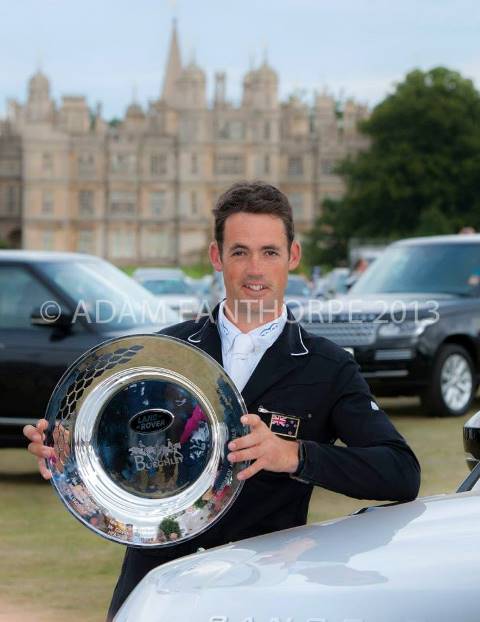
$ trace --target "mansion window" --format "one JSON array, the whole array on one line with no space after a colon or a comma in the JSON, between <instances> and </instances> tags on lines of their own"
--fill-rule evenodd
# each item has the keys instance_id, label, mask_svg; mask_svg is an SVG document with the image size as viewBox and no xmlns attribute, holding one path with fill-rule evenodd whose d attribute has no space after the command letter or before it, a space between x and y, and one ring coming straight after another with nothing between
<instances>
[{"instance_id":1,"label":"mansion window","mask_svg":"<svg viewBox=\"0 0 480 622\"><path fill-rule=\"evenodd\" d=\"M110 159L110 169L112 173L121 174L135 174L136 170L136 158L135 154L131 153L112 153Z\"/></svg>"},{"instance_id":2,"label":"mansion window","mask_svg":"<svg viewBox=\"0 0 480 622\"><path fill-rule=\"evenodd\" d=\"M271 126L270 121L266 121L264 124L264 139L266 140L270 140L271 136Z\"/></svg>"},{"instance_id":3,"label":"mansion window","mask_svg":"<svg viewBox=\"0 0 480 622\"><path fill-rule=\"evenodd\" d=\"M132 258L136 256L135 241L136 243L135 232L122 230L110 231L110 254L112 258Z\"/></svg>"},{"instance_id":4,"label":"mansion window","mask_svg":"<svg viewBox=\"0 0 480 622\"><path fill-rule=\"evenodd\" d=\"M303 193L298 192L294 192L289 195L289 199L292 209L294 219L299 217L300 219L304 217L304 197Z\"/></svg>"},{"instance_id":5,"label":"mansion window","mask_svg":"<svg viewBox=\"0 0 480 622\"><path fill-rule=\"evenodd\" d=\"M215 173L221 175L243 175L245 167L244 158L242 155L234 155L226 154L216 156L215 163Z\"/></svg>"},{"instance_id":6,"label":"mansion window","mask_svg":"<svg viewBox=\"0 0 480 622\"><path fill-rule=\"evenodd\" d=\"M191 193L191 214L195 215L198 214L199 209L198 196L197 192L193 191Z\"/></svg>"},{"instance_id":7,"label":"mansion window","mask_svg":"<svg viewBox=\"0 0 480 622\"><path fill-rule=\"evenodd\" d=\"M142 234L142 253L143 257L152 259L153 258L171 258L172 254L171 244L172 240L172 236L166 231L145 230Z\"/></svg>"},{"instance_id":8,"label":"mansion window","mask_svg":"<svg viewBox=\"0 0 480 622\"><path fill-rule=\"evenodd\" d=\"M163 191L150 192L150 207L151 215L155 217L161 216L165 215L166 201L166 193L167 192Z\"/></svg>"},{"instance_id":9,"label":"mansion window","mask_svg":"<svg viewBox=\"0 0 480 622\"><path fill-rule=\"evenodd\" d=\"M180 139L183 141L193 141L197 139L198 135L198 124L197 120L184 116L180 122Z\"/></svg>"},{"instance_id":10,"label":"mansion window","mask_svg":"<svg viewBox=\"0 0 480 622\"><path fill-rule=\"evenodd\" d=\"M42 173L45 174L52 174L53 172L53 155L50 153L46 152L42 154Z\"/></svg>"},{"instance_id":11,"label":"mansion window","mask_svg":"<svg viewBox=\"0 0 480 622\"><path fill-rule=\"evenodd\" d=\"M260 178L264 176L270 174L270 155L265 155L260 154L255 157L254 163L255 165L255 176Z\"/></svg>"},{"instance_id":12,"label":"mansion window","mask_svg":"<svg viewBox=\"0 0 480 622\"><path fill-rule=\"evenodd\" d=\"M264 173L267 175L269 175L271 171L270 168L270 157L269 155L265 155L264 160Z\"/></svg>"},{"instance_id":13,"label":"mansion window","mask_svg":"<svg viewBox=\"0 0 480 622\"><path fill-rule=\"evenodd\" d=\"M42 192L41 214L45 215L49 215L53 213L54 209L54 200L52 191L47 190Z\"/></svg>"},{"instance_id":14,"label":"mansion window","mask_svg":"<svg viewBox=\"0 0 480 622\"><path fill-rule=\"evenodd\" d=\"M94 252L94 232L91 230L80 230L78 234L77 245L77 251L83 253L90 253Z\"/></svg>"},{"instance_id":15,"label":"mansion window","mask_svg":"<svg viewBox=\"0 0 480 622\"><path fill-rule=\"evenodd\" d=\"M293 156L288 158L288 175L293 176L299 176L303 175L303 158L298 156Z\"/></svg>"},{"instance_id":16,"label":"mansion window","mask_svg":"<svg viewBox=\"0 0 480 622\"><path fill-rule=\"evenodd\" d=\"M191 157L191 173L193 174L197 174L198 172L198 158L197 154L192 154Z\"/></svg>"},{"instance_id":17,"label":"mansion window","mask_svg":"<svg viewBox=\"0 0 480 622\"><path fill-rule=\"evenodd\" d=\"M321 169L322 173L327 175L334 174L334 171L336 164L334 160L322 160L321 163Z\"/></svg>"},{"instance_id":18,"label":"mansion window","mask_svg":"<svg viewBox=\"0 0 480 622\"><path fill-rule=\"evenodd\" d=\"M232 120L228 121L219 121L217 128L217 138L227 140L243 140L245 135L245 130L244 123L239 120Z\"/></svg>"},{"instance_id":19,"label":"mansion window","mask_svg":"<svg viewBox=\"0 0 480 622\"><path fill-rule=\"evenodd\" d=\"M42 249L45 250L49 251L54 250L54 232L50 230L46 230L42 232Z\"/></svg>"},{"instance_id":20,"label":"mansion window","mask_svg":"<svg viewBox=\"0 0 480 622\"><path fill-rule=\"evenodd\" d=\"M109 208L110 206L110 213L115 216L130 216L134 215L136 206L136 194L132 192L115 191L110 194Z\"/></svg>"},{"instance_id":21,"label":"mansion window","mask_svg":"<svg viewBox=\"0 0 480 622\"><path fill-rule=\"evenodd\" d=\"M94 212L94 195L93 191L89 190L81 190L78 195L78 200L79 216L92 216Z\"/></svg>"},{"instance_id":22,"label":"mansion window","mask_svg":"<svg viewBox=\"0 0 480 622\"><path fill-rule=\"evenodd\" d=\"M150 172L152 176L161 176L167 174L167 154L152 154L150 157Z\"/></svg>"},{"instance_id":23,"label":"mansion window","mask_svg":"<svg viewBox=\"0 0 480 622\"><path fill-rule=\"evenodd\" d=\"M5 203L6 205L6 212L9 214L13 214L17 213L18 209L17 210L18 203L17 196L18 194L16 186L9 186L5 189L6 199Z\"/></svg>"},{"instance_id":24,"label":"mansion window","mask_svg":"<svg viewBox=\"0 0 480 622\"><path fill-rule=\"evenodd\" d=\"M87 176L91 175L95 173L95 158L93 154L89 153L81 153L78 157L78 176Z\"/></svg>"}]
</instances>

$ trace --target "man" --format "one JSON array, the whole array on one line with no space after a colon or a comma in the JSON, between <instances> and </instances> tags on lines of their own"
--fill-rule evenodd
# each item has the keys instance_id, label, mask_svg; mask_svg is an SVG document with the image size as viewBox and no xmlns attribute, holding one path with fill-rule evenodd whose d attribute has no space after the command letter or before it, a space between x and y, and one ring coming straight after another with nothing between
<instances>
[{"instance_id":1,"label":"man","mask_svg":"<svg viewBox=\"0 0 480 622\"><path fill-rule=\"evenodd\" d=\"M148 571L165 562L196 551L200 547L207 548L256 535L305 524L313 484L354 497L384 500L411 500L418 494L420 471L416 457L374 400L351 355L326 339L311 336L297 324L282 302L289 272L298 266L301 255L299 243L295 241L291 209L287 198L277 188L260 182L236 184L220 197L215 208L215 240L208 251L213 268L224 273L226 299L217 306L210 317L199 322L187 321L169 328L163 332L193 344L209 354L222 364L242 393L249 413L241 420L250 427L250 433L229 444L230 461L253 461L237 475L246 482L233 506L215 525L195 538L167 549L144 549L128 548L109 612L110 620L131 591ZM43 447L40 438L47 422L41 421L37 427L27 426L24 433L32 442L28 448L38 458L42 476L50 477L43 460L51 449ZM292 432L296 442L283 436L285 425ZM346 446L333 445L339 437Z\"/></svg>"}]
</instances>

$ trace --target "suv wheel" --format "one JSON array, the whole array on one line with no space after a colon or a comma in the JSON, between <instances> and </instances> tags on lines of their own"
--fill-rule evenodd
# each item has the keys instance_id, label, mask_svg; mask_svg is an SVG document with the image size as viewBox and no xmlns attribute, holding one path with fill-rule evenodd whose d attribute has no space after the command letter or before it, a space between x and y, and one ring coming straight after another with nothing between
<instances>
[{"instance_id":1,"label":"suv wheel","mask_svg":"<svg viewBox=\"0 0 480 622\"><path fill-rule=\"evenodd\" d=\"M441 347L436 357L429 386L421 397L423 407L428 415L441 417L452 416L460 416L466 413L471 404L476 392L475 370L471 357L462 346L454 344L448 344Z\"/></svg>"}]
</instances>

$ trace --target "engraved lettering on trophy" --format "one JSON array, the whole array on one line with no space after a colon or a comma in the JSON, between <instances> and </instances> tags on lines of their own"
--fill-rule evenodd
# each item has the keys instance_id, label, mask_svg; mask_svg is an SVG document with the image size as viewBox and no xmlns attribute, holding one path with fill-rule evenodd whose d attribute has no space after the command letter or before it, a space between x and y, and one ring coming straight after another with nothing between
<instances>
[{"instance_id":1,"label":"engraved lettering on trophy","mask_svg":"<svg viewBox=\"0 0 480 622\"><path fill-rule=\"evenodd\" d=\"M156 432L164 432L172 425L174 418L173 414L168 410L157 408L151 408L138 413L130 420L129 424L132 430L138 433L145 434Z\"/></svg>"},{"instance_id":2,"label":"engraved lettering on trophy","mask_svg":"<svg viewBox=\"0 0 480 622\"><path fill-rule=\"evenodd\" d=\"M176 465L183 461L183 456L181 452L181 442L173 443L169 439L166 446L158 442L154 445L146 446L141 440L138 446L132 447L128 450L134 460L137 471L140 471L172 465Z\"/></svg>"}]
</instances>

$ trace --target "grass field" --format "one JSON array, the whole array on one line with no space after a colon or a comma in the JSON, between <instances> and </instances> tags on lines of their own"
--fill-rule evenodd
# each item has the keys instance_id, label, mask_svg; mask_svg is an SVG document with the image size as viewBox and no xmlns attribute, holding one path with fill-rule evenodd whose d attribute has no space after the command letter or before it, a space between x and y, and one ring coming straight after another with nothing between
<instances>
[{"instance_id":1,"label":"grass field","mask_svg":"<svg viewBox=\"0 0 480 622\"><path fill-rule=\"evenodd\" d=\"M0 450L0 622L40 622L49 621L90 622L103 620L120 567L124 547L99 538L71 517L54 494L50 484L43 482L37 473L33 459L23 450ZM406 436L421 462L423 474L421 496L454 491L467 472L463 455L462 426L468 416L458 419L432 419L421 416L418 403L413 400L384 400L382 404L399 430ZM309 521L319 521L343 515L368 504L364 501L354 500L316 488L311 504ZM476 402L471 414L480 408L480 402Z\"/></svg>"}]
</instances>

